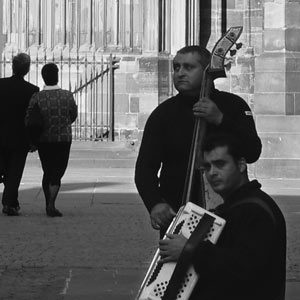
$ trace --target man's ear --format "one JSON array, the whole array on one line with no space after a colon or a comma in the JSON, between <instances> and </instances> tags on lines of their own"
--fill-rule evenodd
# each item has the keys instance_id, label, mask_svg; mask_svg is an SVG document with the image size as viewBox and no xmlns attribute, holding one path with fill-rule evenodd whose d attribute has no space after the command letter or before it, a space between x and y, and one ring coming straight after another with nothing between
<instances>
[{"instance_id":1,"label":"man's ear","mask_svg":"<svg viewBox=\"0 0 300 300\"><path fill-rule=\"evenodd\" d=\"M243 157L241 158L240 158L238 163L239 169L241 173L245 172L247 169L247 163L245 158Z\"/></svg>"}]
</instances>

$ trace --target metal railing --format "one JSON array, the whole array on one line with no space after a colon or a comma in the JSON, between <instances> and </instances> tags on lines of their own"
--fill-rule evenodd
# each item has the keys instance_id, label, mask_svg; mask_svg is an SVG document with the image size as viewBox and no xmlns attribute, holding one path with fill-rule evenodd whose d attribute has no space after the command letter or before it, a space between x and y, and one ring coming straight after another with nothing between
<instances>
[{"instance_id":1,"label":"metal railing","mask_svg":"<svg viewBox=\"0 0 300 300\"><path fill-rule=\"evenodd\" d=\"M106 56L89 53L83 56L78 53L64 53L62 50L59 54L43 52L39 52L34 54L29 51L25 51L31 56L31 66L29 74L24 78L42 89L44 85L41 75L41 69L46 63L53 62L59 67L60 72L59 85L64 89L72 91L78 108L78 118L73 124L73 140L114 141L115 136L114 127L114 83L115 71L118 67L119 60L111 54ZM2 77L7 77L12 75L12 58L16 53L7 54L3 53L1 62L1 71Z\"/></svg>"}]
</instances>

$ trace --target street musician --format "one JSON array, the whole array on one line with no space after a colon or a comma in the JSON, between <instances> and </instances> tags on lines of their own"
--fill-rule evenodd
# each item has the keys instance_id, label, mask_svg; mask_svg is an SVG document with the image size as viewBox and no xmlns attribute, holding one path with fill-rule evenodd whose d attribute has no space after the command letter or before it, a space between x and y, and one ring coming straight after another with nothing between
<instances>
[{"instance_id":1,"label":"street musician","mask_svg":"<svg viewBox=\"0 0 300 300\"><path fill-rule=\"evenodd\" d=\"M237 95L217 90L212 83L208 95L199 101L203 75L206 67L209 63L211 55L208 50L199 46L186 46L178 51L173 61L173 77L174 85L179 93L160 104L151 114L146 124L136 164L135 175L135 182L139 193L150 215L152 227L160 232L162 237L181 204L193 136L195 117L200 117L207 121L207 133L225 132L235 135L242 142L247 163L253 163L259 158L261 151L261 142L256 130L254 120L250 109L246 102Z\"/></svg>"},{"instance_id":2,"label":"street musician","mask_svg":"<svg viewBox=\"0 0 300 300\"><path fill-rule=\"evenodd\" d=\"M192 262L199 277L199 279L189 300L284 300L285 288L286 260L286 227L283 214L273 199L261 190L261 186L257 180L250 181L247 172L247 166L241 144L235 137L221 134L208 136L203 144L205 174L207 179L214 191L222 196L224 203L215 208L214 213L227 221L217 244L213 244L208 241L200 242L193 255ZM168 238L159 241L161 259L160 263L173 262L177 261L187 240L182 235L168 234Z\"/></svg>"}]
</instances>

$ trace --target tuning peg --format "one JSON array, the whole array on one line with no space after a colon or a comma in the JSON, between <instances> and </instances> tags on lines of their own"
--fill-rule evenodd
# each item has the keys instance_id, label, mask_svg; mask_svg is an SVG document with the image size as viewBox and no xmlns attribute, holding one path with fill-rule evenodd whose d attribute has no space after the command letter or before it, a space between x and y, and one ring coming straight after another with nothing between
<instances>
[{"instance_id":1,"label":"tuning peg","mask_svg":"<svg viewBox=\"0 0 300 300\"><path fill-rule=\"evenodd\" d=\"M229 63L228 61L225 65L224 63L224 66L227 72L228 71L231 69L232 63L230 60Z\"/></svg>"},{"instance_id":2,"label":"tuning peg","mask_svg":"<svg viewBox=\"0 0 300 300\"><path fill-rule=\"evenodd\" d=\"M243 44L241 43L236 43L236 49L240 49L241 48Z\"/></svg>"},{"instance_id":3,"label":"tuning peg","mask_svg":"<svg viewBox=\"0 0 300 300\"><path fill-rule=\"evenodd\" d=\"M234 50L230 50L230 56L234 56L236 54L237 50L233 49Z\"/></svg>"},{"instance_id":4,"label":"tuning peg","mask_svg":"<svg viewBox=\"0 0 300 300\"><path fill-rule=\"evenodd\" d=\"M229 57L226 57L224 62L224 66L227 72L228 71L232 68L231 67L233 62L233 58Z\"/></svg>"}]
</instances>

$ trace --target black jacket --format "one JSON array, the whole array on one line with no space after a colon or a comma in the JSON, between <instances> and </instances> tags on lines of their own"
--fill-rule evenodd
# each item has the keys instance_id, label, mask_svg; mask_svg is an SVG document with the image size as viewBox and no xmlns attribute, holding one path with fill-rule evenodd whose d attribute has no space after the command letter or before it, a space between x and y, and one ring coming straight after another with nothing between
<instances>
[{"instance_id":1,"label":"black jacket","mask_svg":"<svg viewBox=\"0 0 300 300\"><path fill-rule=\"evenodd\" d=\"M162 197L166 201L177 211L180 206L189 158L195 120L192 110L193 104L199 99L189 99L178 94L178 95L167 100L158 106L152 113L148 119L145 127L143 137L136 164L135 179L136 185L140 195L149 211L158 203L162 202ZM221 124L218 126L208 124L207 129L207 133L225 131L223 132L235 134L240 140L244 148L245 155L248 163L252 163L259 158L261 151L261 142L257 134L253 118L249 107L245 101L236 95L216 90L215 89L211 97L222 112L224 116ZM160 176L157 175L161 166Z\"/></svg>"},{"instance_id":2,"label":"black jacket","mask_svg":"<svg viewBox=\"0 0 300 300\"><path fill-rule=\"evenodd\" d=\"M26 111L31 97L34 93L39 91L38 87L24 80L23 77L13 76L12 77L0 79L0 92L1 90L0 99L0 146L3 146L9 149L26 149L29 145L29 139L24 120Z\"/></svg>"},{"instance_id":3,"label":"black jacket","mask_svg":"<svg viewBox=\"0 0 300 300\"><path fill-rule=\"evenodd\" d=\"M286 227L283 215L274 200L260 189L261 185L255 180L241 187L221 205L217 207L216 214L224 218L227 222L216 246L208 242L200 243L194 257L194 265L200 279L190 300L220 300L283 300L282 295L285 289L286 259Z\"/></svg>"}]
</instances>

